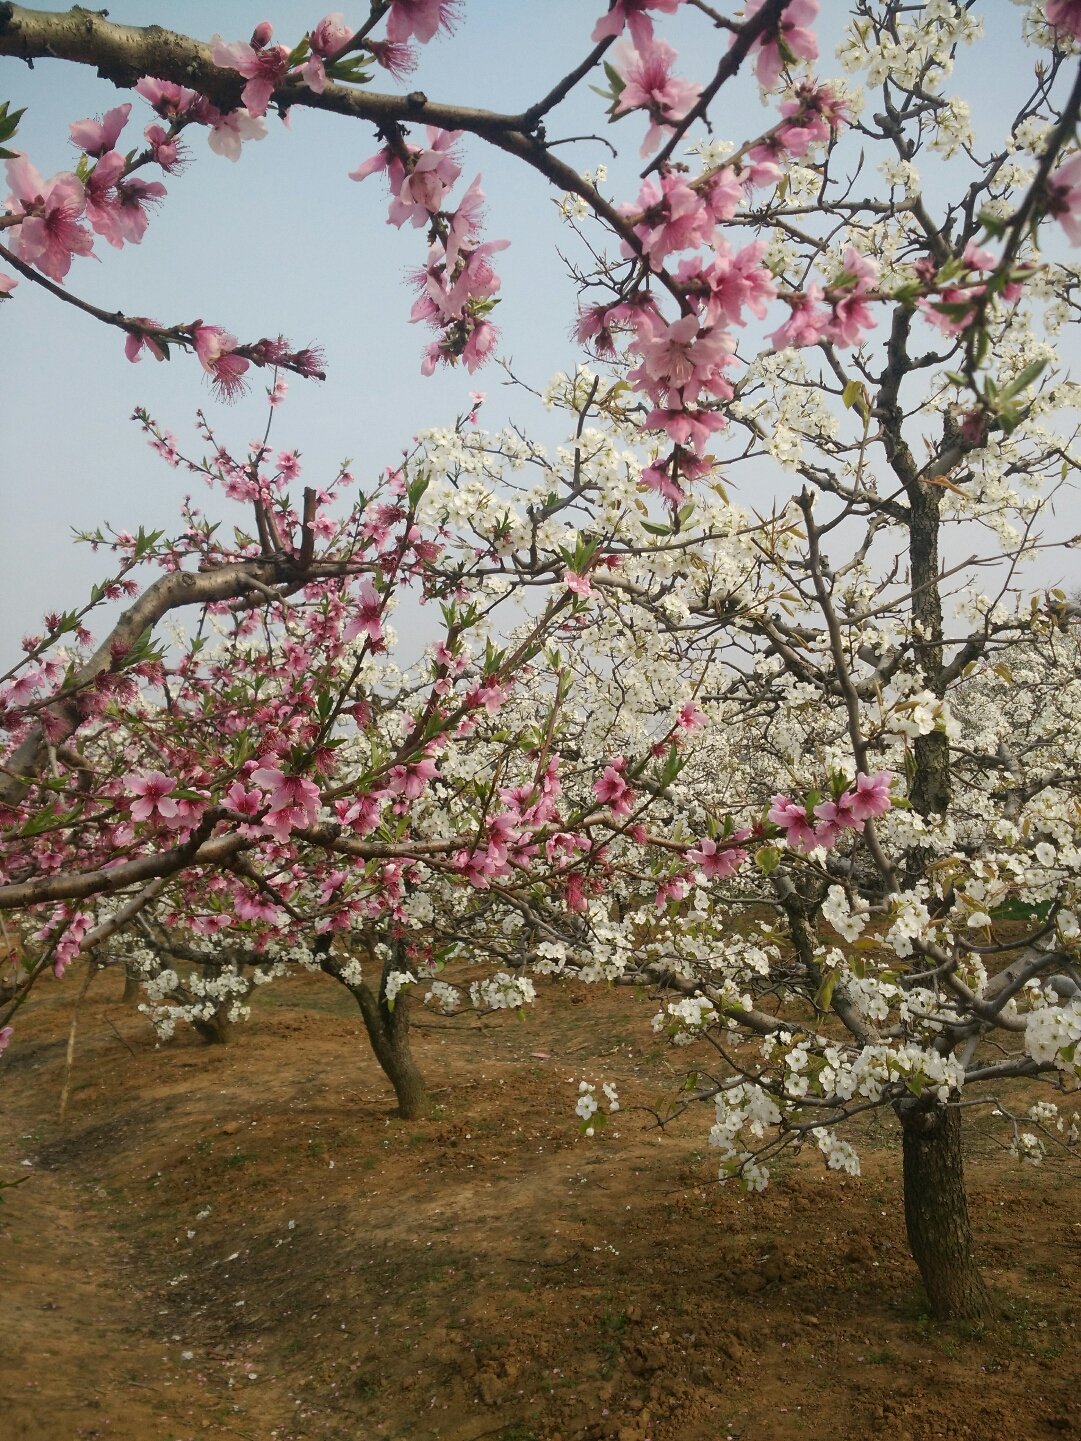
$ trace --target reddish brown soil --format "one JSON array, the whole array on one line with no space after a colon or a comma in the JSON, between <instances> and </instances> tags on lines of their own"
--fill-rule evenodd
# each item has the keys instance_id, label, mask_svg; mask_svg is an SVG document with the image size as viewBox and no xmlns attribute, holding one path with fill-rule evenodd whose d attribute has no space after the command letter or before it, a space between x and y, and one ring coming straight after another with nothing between
<instances>
[{"instance_id":1,"label":"reddish brown soil","mask_svg":"<svg viewBox=\"0 0 1081 1441\"><path fill-rule=\"evenodd\" d=\"M0 1432L6 1441L207 1441L238 1436L253 1441L392 1441L789 1441L809 1437L834 1441L1081 1437L1081 1346L1075 1321L1081 1254L1078 1180L1060 1171L1021 1169L980 1143L969 1165L977 1239L1002 1318L978 1331L929 1323L904 1242L893 1134L886 1121L863 1137L864 1179L838 1180L809 1158L789 1165L763 1197L713 1185L705 1111L691 1112L662 1134L631 1109L591 1140L578 1136L572 1111L578 1077L616 1080L626 1101L656 1100L681 1059L649 1035L650 999L547 986L530 1016L436 1022L416 1035L417 1054L438 1092L439 1117L419 1124L398 1121L347 994L317 976L261 992L255 1016L228 1047L207 1047L189 1035L157 1049L143 1019L118 1004L119 984L98 978L83 1003L66 1123L57 1124L67 1030L78 983L52 986L20 1017L16 1041L0 1069L5 1119L0 1180L26 1182L0 1193L4 1265Z\"/></svg>"}]
</instances>

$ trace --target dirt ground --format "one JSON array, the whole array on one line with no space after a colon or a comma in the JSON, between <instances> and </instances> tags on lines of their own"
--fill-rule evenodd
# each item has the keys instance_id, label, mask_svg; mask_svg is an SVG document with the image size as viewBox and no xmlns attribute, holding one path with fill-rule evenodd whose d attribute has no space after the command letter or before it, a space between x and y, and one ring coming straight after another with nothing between
<instances>
[{"instance_id":1,"label":"dirt ground","mask_svg":"<svg viewBox=\"0 0 1081 1441\"><path fill-rule=\"evenodd\" d=\"M528 1017L432 1019L415 1037L417 1055L438 1093L438 1117L420 1124L399 1121L348 994L325 977L300 978L259 993L254 1016L226 1047L208 1047L189 1033L159 1048L142 1017L120 1004L118 978L97 977L82 1005L66 1122L57 1123L67 1032L80 978L49 986L20 1017L16 1039L0 1068L0 1181L0 1241L3 1251L0 1435L7 1441L211 1441L316 1441L726 1441L1081 1438L1081 1340L1076 1322L1081 1243L1077 1174L1019 1167L976 1137L969 1168L977 1240L1002 1317L986 1329L939 1327L928 1321L904 1240L894 1139L886 1121L863 1138L864 1177L839 1179L810 1157L791 1163L762 1197L714 1185L704 1109L659 1132L635 1105L676 1089L680 1057L650 1034L651 998L548 983ZM616 1081L627 1108L592 1139L579 1137L572 1109L581 1078Z\"/></svg>"}]
</instances>

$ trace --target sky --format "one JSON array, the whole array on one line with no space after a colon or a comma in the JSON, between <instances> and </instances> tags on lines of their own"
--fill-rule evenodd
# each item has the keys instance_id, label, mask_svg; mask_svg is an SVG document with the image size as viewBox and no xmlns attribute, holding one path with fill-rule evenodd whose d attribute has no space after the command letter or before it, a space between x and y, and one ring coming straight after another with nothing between
<instances>
[{"instance_id":1,"label":"sky","mask_svg":"<svg viewBox=\"0 0 1081 1441\"><path fill-rule=\"evenodd\" d=\"M491 366L471 378L461 367L422 379L418 363L428 332L407 323L412 297L404 278L424 260L423 232L386 225L386 188L380 176L356 185L346 175L378 148L373 126L296 109L288 129L271 113L267 139L247 146L237 165L208 151L205 131L190 131L192 163L182 175L164 178L169 194L140 245L115 252L98 239L95 260L75 260L68 288L93 303L180 324L203 318L246 340L282 333L299 345L315 342L326 352L328 377L323 385L291 378L288 403L276 415L273 444L302 452L305 483L317 484L349 456L361 484L395 461L419 428L450 423L470 408L470 391L488 391L483 422L494 427L513 417L546 439L560 439L551 419ZM177 529L180 499L193 482L155 458L129 414L141 405L197 454L193 416L203 406L229 444L240 449L264 426L265 404L258 374L248 399L228 408L215 401L193 357L130 365L120 336L24 281L0 310L0 457L5 523L0 529L0 656L10 656L46 610L78 606L109 561L71 543L71 533L109 522L118 528ZM539 175L468 138L459 191L479 170L488 196L487 237L512 240L496 261L503 280L500 353L523 379L537 387L581 358L570 338L575 293L556 248L574 251L574 239L555 214L556 193ZM516 111L541 95L584 54L604 0L466 0L457 34L422 48L420 68L408 85L441 100ZM69 63L0 61L0 98L29 108L16 141L46 177L75 163L67 124L134 98L130 144L154 117L145 103ZM290 0L113 0L109 18L120 23L166 25L200 38L247 39L257 21L270 17L278 40L292 45L324 12ZM614 192L634 196L644 122L637 117L606 128L602 103L583 86L550 130L549 137L603 134L621 147L617 162L595 138L560 148L579 167L607 163ZM1008 0L986 0L990 44L981 47L972 103L989 125L1000 119L1003 89L1016 74L1020 13ZM681 72L701 80L713 73L724 39L690 6L663 21L663 32L681 52ZM768 120L752 81L742 79L715 109L716 133L739 138ZM823 76L836 69L828 54L841 7L825 5Z\"/></svg>"}]
</instances>

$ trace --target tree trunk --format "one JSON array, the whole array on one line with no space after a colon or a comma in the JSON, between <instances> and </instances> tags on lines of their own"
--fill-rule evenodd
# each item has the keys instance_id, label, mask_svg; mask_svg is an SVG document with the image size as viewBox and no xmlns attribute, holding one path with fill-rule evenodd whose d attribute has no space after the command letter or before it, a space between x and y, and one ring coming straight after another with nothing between
<instances>
[{"instance_id":1,"label":"tree trunk","mask_svg":"<svg viewBox=\"0 0 1081 1441\"><path fill-rule=\"evenodd\" d=\"M394 969L403 969L391 959L385 965L378 994L365 980L355 985L346 981L335 958L325 952L319 957L322 969L346 986L358 1003L374 1055L393 1087L397 1098L399 1115L406 1120L423 1119L431 1114L432 1102L426 1083L412 1056L409 1035L411 997L407 987L399 992L392 1006L387 1003L385 991L387 978Z\"/></svg>"},{"instance_id":2,"label":"tree trunk","mask_svg":"<svg viewBox=\"0 0 1081 1441\"><path fill-rule=\"evenodd\" d=\"M140 977L137 972L124 966L124 986L120 1003L128 1005L136 1005L141 995L142 989Z\"/></svg>"},{"instance_id":3,"label":"tree trunk","mask_svg":"<svg viewBox=\"0 0 1081 1441\"><path fill-rule=\"evenodd\" d=\"M917 629L914 654L927 687L940 698L943 694L943 622L940 583L939 543L941 490L933 485L917 482L909 489L910 513L910 556L912 595L912 620ZM935 730L914 740L915 769L910 796L914 809L924 816L946 813L951 797L950 751L948 739L944 732Z\"/></svg>"},{"instance_id":4,"label":"tree trunk","mask_svg":"<svg viewBox=\"0 0 1081 1441\"><path fill-rule=\"evenodd\" d=\"M961 1142L961 1118L957 1107L911 1105L898 1108L902 1125L905 1222L910 1248L922 1276L932 1315L939 1320L978 1320L991 1314L992 1302L975 1260L967 1203Z\"/></svg>"},{"instance_id":5,"label":"tree trunk","mask_svg":"<svg viewBox=\"0 0 1081 1441\"><path fill-rule=\"evenodd\" d=\"M234 1024L228 1015L228 1006L214 1012L209 1018L194 1019L192 1024L197 1033L209 1044L224 1044L228 1043L232 1035Z\"/></svg>"}]
</instances>

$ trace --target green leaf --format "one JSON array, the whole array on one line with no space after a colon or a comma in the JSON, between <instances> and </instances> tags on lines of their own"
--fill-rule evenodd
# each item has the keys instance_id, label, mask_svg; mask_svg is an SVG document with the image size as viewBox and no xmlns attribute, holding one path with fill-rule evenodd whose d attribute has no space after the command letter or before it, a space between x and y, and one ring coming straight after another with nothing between
<instances>
[{"instance_id":1,"label":"green leaf","mask_svg":"<svg viewBox=\"0 0 1081 1441\"><path fill-rule=\"evenodd\" d=\"M1045 358L1032 362L1025 366L1013 380L1000 391L999 396L1000 403L1010 400L1018 396L1032 384L1047 367L1048 362Z\"/></svg>"},{"instance_id":2,"label":"green leaf","mask_svg":"<svg viewBox=\"0 0 1081 1441\"><path fill-rule=\"evenodd\" d=\"M781 860L781 852L778 848L771 846L762 846L755 854L755 863L762 873L767 876L777 869Z\"/></svg>"},{"instance_id":3,"label":"green leaf","mask_svg":"<svg viewBox=\"0 0 1081 1441\"><path fill-rule=\"evenodd\" d=\"M839 974L836 969L831 969L824 977L815 998L815 1005L824 1012L830 1009L834 992L839 979Z\"/></svg>"}]
</instances>

